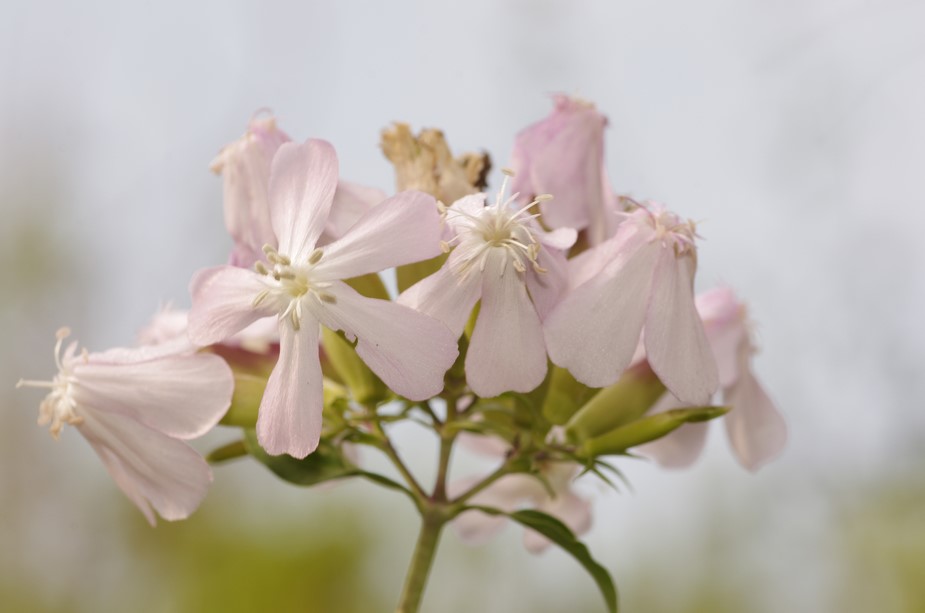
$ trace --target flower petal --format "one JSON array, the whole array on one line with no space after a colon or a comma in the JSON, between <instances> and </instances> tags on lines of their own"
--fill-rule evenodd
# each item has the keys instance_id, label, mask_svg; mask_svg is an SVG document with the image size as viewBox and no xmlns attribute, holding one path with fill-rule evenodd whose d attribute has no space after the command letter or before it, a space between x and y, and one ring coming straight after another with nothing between
<instances>
[{"instance_id":1,"label":"flower petal","mask_svg":"<svg viewBox=\"0 0 925 613\"><path fill-rule=\"evenodd\" d=\"M117 484L135 505L141 510L152 526L157 522L151 507L164 519L170 521L187 518L199 506L212 480L211 470L206 462L189 446L142 424L131 417L124 414L87 410L82 413L84 421L77 427L94 449Z\"/></svg>"},{"instance_id":2,"label":"flower petal","mask_svg":"<svg viewBox=\"0 0 925 613\"><path fill-rule=\"evenodd\" d=\"M541 273L529 268L525 275L528 289L537 312L541 320L545 318L558 303L564 294L568 284L567 261L564 254L557 250L548 250L544 248L539 251L537 258L537 264L546 271Z\"/></svg>"},{"instance_id":3,"label":"flower petal","mask_svg":"<svg viewBox=\"0 0 925 613\"><path fill-rule=\"evenodd\" d=\"M316 274L325 279L345 279L431 258L441 253L441 220L434 197L419 191L404 191L386 200L371 209L356 222L342 238L324 247L322 259L315 268Z\"/></svg>"},{"instance_id":4,"label":"flower petal","mask_svg":"<svg viewBox=\"0 0 925 613\"><path fill-rule=\"evenodd\" d=\"M443 391L445 373L452 365L458 355L457 337L440 321L410 308L396 303L364 297L344 283L336 282L326 291L334 298L334 302L317 302L311 308L322 324L334 330L343 330L349 338L357 338L356 352L376 375L398 394L412 400L424 400Z\"/></svg>"},{"instance_id":5,"label":"flower petal","mask_svg":"<svg viewBox=\"0 0 925 613\"><path fill-rule=\"evenodd\" d=\"M604 387L615 382L630 362L636 350L646 313L647 299L651 286L654 266L657 261L659 248L656 243L646 243L621 261L622 266L607 265L600 274L570 292L544 321L546 341L550 357L554 363L569 370L576 379L590 387Z\"/></svg>"},{"instance_id":6,"label":"flower petal","mask_svg":"<svg viewBox=\"0 0 925 613\"><path fill-rule=\"evenodd\" d=\"M719 385L717 366L694 303L693 292L693 276L696 263L691 255L677 257L672 249L662 247L655 273L645 325L645 346L647 358L653 370L669 390L681 401L697 406L706 405Z\"/></svg>"},{"instance_id":7,"label":"flower petal","mask_svg":"<svg viewBox=\"0 0 925 613\"><path fill-rule=\"evenodd\" d=\"M333 200L324 235L328 243L341 237L364 215L375 206L386 200L386 194L381 190L344 181L339 181Z\"/></svg>"},{"instance_id":8,"label":"flower petal","mask_svg":"<svg viewBox=\"0 0 925 613\"><path fill-rule=\"evenodd\" d=\"M221 266L201 270L194 275L190 285L193 304L189 314L188 332L191 341L201 347L217 343L239 332L258 319L275 314L276 310L273 305L266 303L258 308L253 306L254 299L266 288L259 275L252 271L232 266Z\"/></svg>"},{"instance_id":9,"label":"flower petal","mask_svg":"<svg viewBox=\"0 0 925 613\"><path fill-rule=\"evenodd\" d=\"M448 260L438 271L422 280L406 290L398 297L397 302L430 316L444 323L457 339L463 331L475 304L478 300L481 292L480 276L473 274L465 275L461 277L453 273L451 264Z\"/></svg>"},{"instance_id":10,"label":"flower petal","mask_svg":"<svg viewBox=\"0 0 925 613\"><path fill-rule=\"evenodd\" d=\"M269 378L258 413L257 428L258 443L272 456L286 453L301 460L317 448L322 430L323 386L319 352L320 328L318 322L306 314L302 319L301 327L297 332L289 321L280 321L280 353L278 361Z\"/></svg>"},{"instance_id":11,"label":"flower petal","mask_svg":"<svg viewBox=\"0 0 925 613\"><path fill-rule=\"evenodd\" d=\"M482 274L482 298L481 307L466 358L465 366L467 381L473 392L482 397L496 396L506 391L530 392L541 383L547 371L546 351L541 322L521 276L517 273L503 248L493 247L487 256L485 269Z\"/></svg>"},{"instance_id":12,"label":"flower petal","mask_svg":"<svg viewBox=\"0 0 925 613\"><path fill-rule=\"evenodd\" d=\"M203 435L215 426L228 409L234 385L232 372L222 358L211 354L183 354L134 363L101 361L102 354L94 354L86 364L78 361L74 367L76 399L81 406L88 406L99 412L115 413L130 417L147 426L175 438L188 439Z\"/></svg>"},{"instance_id":13,"label":"flower petal","mask_svg":"<svg viewBox=\"0 0 925 613\"><path fill-rule=\"evenodd\" d=\"M691 465L701 454L705 446L709 423L687 423L666 436L635 448L634 451L653 459L663 468L676 469L685 468ZM649 416L669 410L689 406L677 399L670 392L666 392L648 412Z\"/></svg>"},{"instance_id":14,"label":"flower petal","mask_svg":"<svg viewBox=\"0 0 925 613\"><path fill-rule=\"evenodd\" d=\"M317 139L310 139L303 144L287 143L281 146L273 159L270 176L269 191L271 220L274 231L279 240L279 252L290 257L294 261L304 261L314 248L327 222L338 180L338 162L336 153L332 145L325 141Z\"/></svg>"},{"instance_id":15,"label":"flower petal","mask_svg":"<svg viewBox=\"0 0 925 613\"><path fill-rule=\"evenodd\" d=\"M738 382L731 388L724 390L724 402L732 407L731 412L724 416L728 437L736 457L743 466L751 471L755 471L778 456L784 448L787 437L787 427L785 421L768 395L745 363L742 367Z\"/></svg>"}]
</instances>

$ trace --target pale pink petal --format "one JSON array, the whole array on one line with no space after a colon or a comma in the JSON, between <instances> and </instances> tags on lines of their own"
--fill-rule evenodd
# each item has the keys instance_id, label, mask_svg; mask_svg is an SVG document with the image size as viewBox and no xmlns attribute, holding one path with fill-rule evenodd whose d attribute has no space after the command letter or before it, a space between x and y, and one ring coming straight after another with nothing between
<instances>
[{"instance_id":1,"label":"pale pink petal","mask_svg":"<svg viewBox=\"0 0 925 613\"><path fill-rule=\"evenodd\" d=\"M262 248L264 244L276 245L276 238L273 232L270 217L268 189L271 162L276 152L282 144L290 140L288 136L277 128L274 117L255 117L251 121L244 136L223 148L211 165L212 171L222 174L225 224L235 242L230 263L236 266L248 267L263 257Z\"/></svg>"},{"instance_id":2,"label":"pale pink petal","mask_svg":"<svg viewBox=\"0 0 925 613\"><path fill-rule=\"evenodd\" d=\"M653 459L663 468L678 469L689 467L699 458L705 446L709 427L709 423L687 423L664 437L636 448L634 451Z\"/></svg>"},{"instance_id":3,"label":"pale pink petal","mask_svg":"<svg viewBox=\"0 0 925 613\"><path fill-rule=\"evenodd\" d=\"M269 185L271 218L274 231L279 240L279 252L297 262L305 260L315 246L327 222L338 180L338 162L335 150L328 142L317 139L310 139L303 144L287 143L281 146L273 160Z\"/></svg>"},{"instance_id":4,"label":"pale pink petal","mask_svg":"<svg viewBox=\"0 0 925 613\"><path fill-rule=\"evenodd\" d=\"M78 359L73 369L78 381L75 385L75 398L80 405L93 407L94 411L116 413L128 416L148 426L175 438L188 439L203 435L215 426L228 409L234 385L232 372L222 358L211 354L195 354L177 355L135 363L106 362L97 353L84 364Z\"/></svg>"},{"instance_id":5,"label":"pale pink petal","mask_svg":"<svg viewBox=\"0 0 925 613\"><path fill-rule=\"evenodd\" d=\"M157 522L151 507L163 518L169 521L184 519L198 508L212 480L211 470L205 461L194 450L184 443L146 426L123 414L86 410L81 413L84 420L77 428L94 449L117 484L153 525Z\"/></svg>"},{"instance_id":6,"label":"pale pink petal","mask_svg":"<svg viewBox=\"0 0 925 613\"><path fill-rule=\"evenodd\" d=\"M503 248L492 247L482 277L482 297L481 306L466 358L465 366L467 381L473 392L482 397L496 396L506 391L530 392L541 383L547 371L547 359L541 323L522 278L514 269Z\"/></svg>"},{"instance_id":7,"label":"pale pink petal","mask_svg":"<svg viewBox=\"0 0 925 613\"><path fill-rule=\"evenodd\" d=\"M537 263L546 272L538 272L532 269L528 269L525 274L528 289L538 315L542 321L558 303L565 293L568 284L567 261L564 254L557 250L541 249L538 254Z\"/></svg>"},{"instance_id":8,"label":"pale pink petal","mask_svg":"<svg viewBox=\"0 0 925 613\"><path fill-rule=\"evenodd\" d=\"M572 228L559 228L550 232L536 231L535 235L538 241L547 247L560 250L566 250L572 247L577 239L577 231Z\"/></svg>"},{"instance_id":9,"label":"pale pink petal","mask_svg":"<svg viewBox=\"0 0 925 613\"><path fill-rule=\"evenodd\" d=\"M276 307L268 302L256 308L253 303L258 294L266 289L261 276L252 271L232 266L221 266L201 270L194 275L190 285L193 305L189 313L189 338L195 344L205 346L217 343L244 329L256 320L276 313Z\"/></svg>"},{"instance_id":10,"label":"pale pink petal","mask_svg":"<svg viewBox=\"0 0 925 613\"><path fill-rule=\"evenodd\" d=\"M381 190L343 181L339 181L325 229L323 243L329 243L341 237L362 217L375 206L387 199L386 194Z\"/></svg>"},{"instance_id":11,"label":"pale pink petal","mask_svg":"<svg viewBox=\"0 0 925 613\"><path fill-rule=\"evenodd\" d=\"M463 448L483 456L503 459L507 452L511 450L511 443L496 436L486 435L482 435L463 431L457 437L457 441Z\"/></svg>"},{"instance_id":12,"label":"pale pink petal","mask_svg":"<svg viewBox=\"0 0 925 613\"><path fill-rule=\"evenodd\" d=\"M460 277L452 272L452 253L450 259L436 272L404 291L397 299L398 304L404 305L430 316L444 323L457 338L462 332L481 293L481 278L475 274L469 274Z\"/></svg>"},{"instance_id":13,"label":"pale pink petal","mask_svg":"<svg viewBox=\"0 0 925 613\"><path fill-rule=\"evenodd\" d=\"M600 274L569 293L544 321L547 346L551 360L558 365L568 369L577 380L591 387L605 387L615 382L630 362L636 349L645 317L653 273L660 249L655 243L640 246L617 270L608 265Z\"/></svg>"},{"instance_id":14,"label":"pale pink petal","mask_svg":"<svg viewBox=\"0 0 925 613\"><path fill-rule=\"evenodd\" d=\"M404 191L375 206L356 222L342 238L324 247L322 257L315 270L319 278L332 279L345 279L431 258L441 253L441 219L434 197L419 191Z\"/></svg>"},{"instance_id":15,"label":"pale pink petal","mask_svg":"<svg viewBox=\"0 0 925 613\"><path fill-rule=\"evenodd\" d=\"M542 484L533 477L521 474L514 474L503 477L469 500L467 504L495 508L508 513L516 511L525 501L540 496L544 492ZM496 534L508 522L506 517L489 515L475 510L460 514L453 521L453 526L460 539L470 545L483 544ZM473 477L453 481L448 488L448 493L451 498L457 497L481 481L484 477Z\"/></svg>"},{"instance_id":16,"label":"pale pink petal","mask_svg":"<svg viewBox=\"0 0 925 613\"><path fill-rule=\"evenodd\" d=\"M748 333L743 305L738 301L731 289L724 287L719 287L700 294L695 299L697 310L703 322L705 332L716 359L721 387L726 388L733 384L739 377L739 349L743 341L747 340Z\"/></svg>"},{"instance_id":17,"label":"pale pink petal","mask_svg":"<svg viewBox=\"0 0 925 613\"><path fill-rule=\"evenodd\" d=\"M515 173L512 190L528 198L536 194L549 193L554 195L554 200L541 203L543 219L551 227L585 228L604 206L603 181L603 131L607 121L592 105L558 94L555 98L556 109L549 117L528 127L517 135L511 166Z\"/></svg>"},{"instance_id":18,"label":"pale pink petal","mask_svg":"<svg viewBox=\"0 0 925 613\"><path fill-rule=\"evenodd\" d=\"M451 228L455 228L468 225L470 219L474 216L478 216L485 206L486 196L483 192L465 196L457 200L449 207L445 218L447 223Z\"/></svg>"},{"instance_id":19,"label":"pale pink petal","mask_svg":"<svg viewBox=\"0 0 925 613\"><path fill-rule=\"evenodd\" d=\"M394 392L412 400L423 400L439 394L444 388L444 375L458 355L457 337L440 321L405 306L391 302L364 297L344 283L336 282L326 291L334 298L334 302L317 302L310 307L321 322L333 330L343 330L349 338L358 338L356 349L359 356Z\"/></svg>"},{"instance_id":20,"label":"pale pink petal","mask_svg":"<svg viewBox=\"0 0 925 613\"><path fill-rule=\"evenodd\" d=\"M592 522L592 506L589 501L578 496L568 489L557 493L556 498L547 498L543 504L539 505L537 510L544 512L562 521L576 535L581 535L590 530ZM537 554L545 550L551 543L546 537L532 530L526 529L524 536L525 547L530 553Z\"/></svg>"},{"instance_id":21,"label":"pale pink petal","mask_svg":"<svg viewBox=\"0 0 925 613\"><path fill-rule=\"evenodd\" d=\"M734 386L724 391L724 403L733 408L724 418L728 436L734 452L740 463L750 471L756 471L781 453L786 443L787 435L787 427L783 418L770 398L746 364L743 366L740 378Z\"/></svg>"},{"instance_id":22,"label":"pale pink petal","mask_svg":"<svg viewBox=\"0 0 925 613\"><path fill-rule=\"evenodd\" d=\"M606 268L613 269L621 267L624 261L635 254L636 250L648 241L650 234L645 232L636 224L627 224L620 229L618 234L604 242L573 257L568 262L569 288L576 288L599 275Z\"/></svg>"},{"instance_id":23,"label":"pale pink petal","mask_svg":"<svg viewBox=\"0 0 925 613\"><path fill-rule=\"evenodd\" d=\"M709 423L687 423L664 437L634 448L634 452L653 459L663 468L678 469L690 466L700 455L705 445ZM679 408L689 406L677 399L670 392L666 392L646 414L652 415Z\"/></svg>"},{"instance_id":24,"label":"pale pink petal","mask_svg":"<svg viewBox=\"0 0 925 613\"><path fill-rule=\"evenodd\" d=\"M661 252L655 273L645 325L645 345L647 358L653 370L664 384L678 399L696 406L706 405L719 385L717 366L694 304L693 291L693 278L695 263L690 255L677 257L671 248L658 248Z\"/></svg>"},{"instance_id":25,"label":"pale pink petal","mask_svg":"<svg viewBox=\"0 0 925 613\"><path fill-rule=\"evenodd\" d=\"M319 352L320 328L318 322L307 315L302 318L301 327L297 332L289 321L280 321L280 353L278 361L269 378L258 413L257 434L260 445L271 455L288 454L301 460L317 448L322 430L323 386Z\"/></svg>"}]
</instances>

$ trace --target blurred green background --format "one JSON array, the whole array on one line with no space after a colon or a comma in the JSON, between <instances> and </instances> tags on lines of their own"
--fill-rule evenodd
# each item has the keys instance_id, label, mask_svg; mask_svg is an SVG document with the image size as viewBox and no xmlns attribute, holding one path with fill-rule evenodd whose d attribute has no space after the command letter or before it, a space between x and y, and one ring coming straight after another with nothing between
<instances>
[{"instance_id":1,"label":"blurred green background","mask_svg":"<svg viewBox=\"0 0 925 613\"><path fill-rule=\"evenodd\" d=\"M663 200L680 213L702 221L699 287L727 282L751 303L763 347L755 366L789 421L792 438L783 458L752 476L735 464L717 427L704 458L692 469L673 473L639 461L621 462L635 489L618 495L589 483L582 491L595 498L595 524L586 542L619 582L623 612L925 612L925 325L923 161L925 157L925 8L920 2L813 1L772 3L736 0L633 2L543 0L441 4L404 0L390 4L167 1L144 7L101 0L79 3L7 0L0 5L0 400L0 611L134 612L263 611L376 612L392 609L418 527L407 501L361 482L315 491L288 486L248 460L217 467L210 497L189 521L150 528L116 488L77 431L66 429L57 444L35 423L39 393L12 389L17 379L51 377L54 330L66 323L92 351L128 343L162 301L188 306L186 286L195 269L224 261L230 244L221 227L221 183L206 171L212 155L242 132L252 112L269 104L294 138L327 137L338 147L344 177L388 190L391 171L377 150L378 130L394 119L443 128L457 151L487 149L502 166L517 130L548 113L547 91L579 92L610 116L606 164L617 190ZM429 612L601 611L594 585L571 559L556 550L534 558L522 550L520 529L511 526L489 545L471 549L446 532L423 608ZM401 450L428 480L433 444L413 428L395 433ZM223 429L196 444L203 452L236 436ZM456 475L485 468L478 460L459 457Z\"/></svg>"}]
</instances>

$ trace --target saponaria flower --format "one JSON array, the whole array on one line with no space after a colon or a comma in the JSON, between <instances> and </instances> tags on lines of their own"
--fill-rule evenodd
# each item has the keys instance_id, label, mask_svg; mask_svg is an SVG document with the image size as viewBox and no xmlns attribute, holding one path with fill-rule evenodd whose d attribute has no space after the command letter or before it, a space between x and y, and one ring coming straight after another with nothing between
<instances>
[{"instance_id":1,"label":"saponaria flower","mask_svg":"<svg viewBox=\"0 0 925 613\"><path fill-rule=\"evenodd\" d=\"M586 231L589 244L596 245L612 234L617 224L617 199L609 183L604 167L604 130L608 121L591 102L560 94L553 96L555 107L549 116L525 128L517 135L510 163L515 175L511 190L520 193L524 204L533 194L552 193L557 200L553 203L540 203L543 223L552 228L567 227Z\"/></svg>"},{"instance_id":2,"label":"saponaria flower","mask_svg":"<svg viewBox=\"0 0 925 613\"><path fill-rule=\"evenodd\" d=\"M62 346L70 331L63 327L58 331L54 357L59 373L50 381L21 380L16 387L48 388L49 393L40 405L39 425L48 425L56 440L65 425L73 425L91 445L116 483L152 524L156 523L155 511L165 520L185 519L199 506L212 480L211 470L201 456L183 441L201 436L216 425L230 405L233 383L231 370L219 356L188 351L176 353L176 344L110 350L100 353L77 352L77 343L73 342L62 352Z\"/></svg>"},{"instance_id":3,"label":"saponaria flower","mask_svg":"<svg viewBox=\"0 0 925 613\"><path fill-rule=\"evenodd\" d=\"M342 280L432 257L440 253L440 218L435 199L421 192L405 191L370 209L339 239L323 247L317 246L330 212L339 174L336 153L328 142L312 139L301 145L282 144L273 160L268 193L274 237L252 270L225 265L197 272L191 283L193 305L189 315L189 332L192 342L205 346L224 340L260 318L277 316L281 355L270 377L260 406L257 427L258 440L268 453L304 457L318 446L322 425L322 373L319 358L320 325L343 331L367 365L395 392L414 401L429 398L443 390L443 375L458 355L456 339L443 323L399 304L363 297Z\"/></svg>"},{"instance_id":4,"label":"saponaria flower","mask_svg":"<svg viewBox=\"0 0 925 613\"><path fill-rule=\"evenodd\" d=\"M678 398L695 405L705 405L718 386L717 368L694 304L693 281L696 268L695 226L656 204L648 203L626 215L613 237L569 260L569 291L545 321L546 342L553 362L569 370L576 379L590 387L604 387L614 383L633 358L641 337L651 367L661 380Z\"/></svg>"},{"instance_id":5,"label":"saponaria flower","mask_svg":"<svg viewBox=\"0 0 925 613\"><path fill-rule=\"evenodd\" d=\"M229 264L247 268L264 257L263 246L275 240L269 204L269 179L272 160L281 146L291 141L290 137L278 127L274 116L259 112L252 118L244 135L224 147L211 163L210 169L223 177L224 216L227 229L235 242ZM339 180L324 233L319 240L320 245L338 238L373 206L385 200L386 195L380 190Z\"/></svg>"},{"instance_id":6,"label":"saponaria flower","mask_svg":"<svg viewBox=\"0 0 925 613\"><path fill-rule=\"evenodd\" d=\"M503 199L509 171L495 201L487 205L485 193L466 196L453 203L444 214L450 238L442 246L450 255L440 270L404 291L397 301L445 322L457 339L462 332L476 302L482 302L470 341L465 364L467 383L476 394L483 397L495 396L506 391L529 392L541 383L548 370L541 321L557 302L567 283L564 251L575 242L575 230L563 228L548 233L543 230L529 211L534 205L550 198L544 194L525 206L512 206L518 195Z\"/></svg>"}]
</instances>

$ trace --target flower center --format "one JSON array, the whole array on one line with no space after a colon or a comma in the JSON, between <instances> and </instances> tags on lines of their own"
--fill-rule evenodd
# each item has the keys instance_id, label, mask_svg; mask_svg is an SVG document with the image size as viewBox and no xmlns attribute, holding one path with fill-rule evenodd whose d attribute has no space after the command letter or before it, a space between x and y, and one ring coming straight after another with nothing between
<instances>
[{"instance_id":1,"label":"flower center","mask_svg":"<svg viewBox=\"0 0 925 613\"><path fill-rule=\"evenodd\" d=\"M21 380L16 384L16 388L25 387L47 388L51 390L40 406L38 424L44 426L50 424L50 432L56 440L59 436L64 424L79 425L85 420L77 413L77 404L74 398L74 387L77 381L70 368L65 367L61 354L61 350L64 339L70 335L70 329L61 327L56 334L57 340L54 351L56 364L59 370L58 374L50 381ZM86 361L86 350L83 357Z\"/></svg>"},{"instance_id":2,"label":"flower center","mask_svg":"<svg viewBox=\"0 0 925 613\"><path fill-rule=\"evenodd\" d=\"M269 301L277 307L280 320L288 318L295 330L300 330L303 314L303 304L306 299L314 299L321 302L332 303L336 301L336 297L325 290L331 286L331 282L311 278L313 270L323 257L323 252L320 248L313 251L305 263L293 263L289 257L279 253L276 249L269 245L265 245L263 250L266 255L269 266L260 260L255 263L255 270L266 277L264 281L266 288L257 294L253 302L254 309Z\"/></svg>"},{"instance_id":3,"label":"flower center","mask_svg":"<svg viewBox=\"0 0 925 613\"><path fill-rule=\"evenodd\" d=\"M646 222L654 229L655 234L652 240L660 240L664 246L673 248L678 256L682 255L695 249L696 225L692 220L683 221L680 217L656 205L651 208L640 204L641 210L645 211Z\"/></svg>"},{"instance_id":4,"label":"flower center","mask_svg":"<svg viewBox=\"0 0 925 613\"><path fill-rule=\"evenodd\" d=\"M529 226L531 220L537 218L539 214L528 214L529 209L541 202L551 199L552 195L539 195L529 204L519 209L510 206L520 194L514 194L503 200L509 177L514 176L511 170L503 169L505 177L494 203L486 206L474 214L455 209L447 209L445 216L453 215L463 218L456 223L456 236L450 241L443 243L444 252L449 252L454 245L463 256L458 259L457 274L466 275L476 268L483 273L489 254L494 250L501 250L517 272L524 273L529 265L538 273L546 272L537 262L540 246Z\"/></svg>"}]
</instances>

